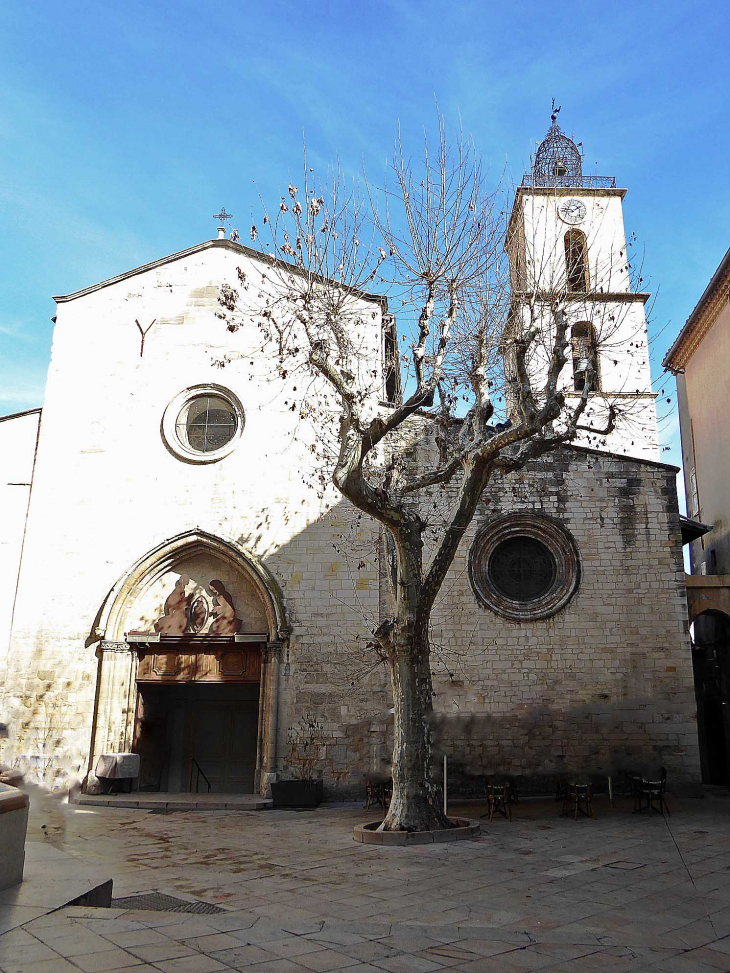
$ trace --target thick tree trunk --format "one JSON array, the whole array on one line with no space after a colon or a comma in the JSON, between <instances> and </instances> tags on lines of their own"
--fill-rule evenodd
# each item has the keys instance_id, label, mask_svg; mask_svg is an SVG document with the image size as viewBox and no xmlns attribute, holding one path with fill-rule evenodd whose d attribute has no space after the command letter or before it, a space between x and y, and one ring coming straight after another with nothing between
<instances>
[{"instance_id":1,"label":"thick tree trunk","mask_svg":"<svg viewBox=\"0 0 730 973\"><path fill-rule=\"evenodd\" d=\"M390 831L418 831L452 827L432 790L431 778L432 738L430 720L432 709L432 684L427 636L417 634L409 625L410 631L396 634L389 661L394 703L394 741L392 767L393 793L389 810L379 830Z\"/></svg>"}]
</instances>

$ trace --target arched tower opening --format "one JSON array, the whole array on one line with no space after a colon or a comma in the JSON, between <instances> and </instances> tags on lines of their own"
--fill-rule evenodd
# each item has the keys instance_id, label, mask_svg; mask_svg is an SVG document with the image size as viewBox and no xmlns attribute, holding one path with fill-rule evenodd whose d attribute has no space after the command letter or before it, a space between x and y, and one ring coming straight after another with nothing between
<instances>
[{"instance_id":1,"label":"arched tower opening","mask_svg":"<svg viewBox=\"0 0 730 973\"><path fill-rule=\"evenodd\" d=\"M574 391L583 392L588 381L590 384L590 391L600 391L601 386L600 377L596 331L594 326L589 322L579 322L571 328L571 338L573 379Z\"/></svg>"},{"instance_id":2,"label":"arched tower opening","mask_svg":"<svg viewBox=\"0 0 730 973\"><path fill-rule=\"evenodd\" d=\"M574 228L567 231L564 236L564 241L566 268L566 290L571 293L586 293L590 288L590 282L587 239L584 232Z\"/></svg>"}]
</instances>

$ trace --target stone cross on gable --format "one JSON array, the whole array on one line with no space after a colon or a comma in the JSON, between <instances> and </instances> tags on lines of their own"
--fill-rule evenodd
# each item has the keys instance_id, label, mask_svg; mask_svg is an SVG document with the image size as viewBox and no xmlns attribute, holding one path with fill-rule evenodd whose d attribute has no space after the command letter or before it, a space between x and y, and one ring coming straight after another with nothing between
<instances>
[{"instance_id":1,"label":"stone cross on gable","mask_svg":"<svg viewBox=\"0 0 730 973\"><path fill-rule=\"evenodd\" d=\"M225 238L225 223L230 224L233 214L227 213L225 207L223 206L219 214L214 214L214 218L219 222L218 231L218 235L219 239ZM241 241L237 230L233 228L229 238L235 242Z\"/></svg>"}]
</instances>

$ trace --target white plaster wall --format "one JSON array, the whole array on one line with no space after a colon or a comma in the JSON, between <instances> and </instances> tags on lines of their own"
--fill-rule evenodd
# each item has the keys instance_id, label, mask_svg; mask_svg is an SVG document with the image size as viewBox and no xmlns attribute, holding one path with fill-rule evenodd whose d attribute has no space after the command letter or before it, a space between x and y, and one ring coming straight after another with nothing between
<instances>
[{"instance_id":1,"label":"white plaster wall","mask_svg":"<svg viewBox=\"0 0 730 973\"><path fill-rule=\"evenodd\" d=\"M0 419L0 515L0 659L4 659L8 649L11 621L18 577L34 463L40 412L34 411Z\"/></svg>"},{"instance_id":2,"label":"white plaster wall","mask_svg":"<svg viewBox=\"0 0 730 973\"><path fill-rule=\"evenodd\" d=\"M614 432L600 443L593 435L580 434L577 443L625 455L654 460L659 460L658 433L651 380L645 311L642 300L603 298L601 294L629 295L630 288L621 194L583 194L577 189L569 194L586 205L586 217L576 228L586 233L591 287L597 294L592 300L571 298L561 303L568 320L568 329L580 322L590 322L595 329L599 348L600 396L593 396L588 412L590 425L602 426L609 404L613 403L621 414ZM557 208L568 196L523 192L517 201L517 233L521 224L524 237L528 281L537 282L542 290L564 291L566 269L564 235L571 227L560 219ZM546 375L554 334L549 307L538 307L538 326L543 337L538 343L529 366L539 385L539 375ZM560 387L569 392L573 387L572 364L570 359L561 376ZM523 317L527 323L528 309L523 308Z\"/></svg>"},{"instance_id":3,"label":"white plaster wall","mask_svg":"<svg viewBox=\"0 0 730 973\"><path fill-rule=\"evenodd\" d=\"M574 444L617 454L655 461L660 459L654 395L634 396L598 393L590 396L580 424L589 428L578 432ZM617 409L616 428L608 435L602 435L600 431L608 427L610 405ZM579 403L579 394L570 393L566 395L568 406Z\"/></svg>"},{"instance_id":4,"label":"white plaster wall","mask_svg":"<svg viewBox=\"0 0 730 973\"><path fill-rule=\"evenodd\" d=\"M650 368L646 343L644 310L640 303L608 302L592 310L589 302L579 301L568 304L565 309L568 320L568 332L573 325L583 321L597 322L600 392L591 393L581 424L598 429L606 428L609 405L615 408L617 416L615 430L607 436L599 436L593 433L579 432L575 444L654 461L660 460L659 442L655 403L656 396L652 390ZM549 309L543 306L538 308L537 320L540 334L529 356L528 366L535 390L544 389L556 331ZM568 348L568 360L557 385L566 395L568 410L577 404L579 396L574 391L572 356ZM607 319L612 316L620 323L616 333L608 332L602 342L600 325L601 315ZM523 308L524 327L528 328L528 310Z\"/></svg>"},{"instance_id":5,"label":"white plaster wall","mask_svg":"<svg viewBox=\"0 0 730 973\"><path fill-rule=\"evenodd\" d=\"M564 236L567 231L574 228L586 233L591 287L600 292L623 293L631 291L622 208L621 194L596 193L582 194L580 188L570 192L570 198L579 199L586 207L586 215L582 222L574 226L563 221L558 214L558 207L568 197L561 194L523 192L520 200L525 239L525 250L528 272L532 278L558 286L565 286L565 259Z\"/></svg>"},{"instance_id":6,"label":"white plaster wall","mask_svg":"<svg viewBox=\"0 0 730 973\"><path fill-rule=\"evenodd\" d=\"M48 733L39 726L63 726L63 751L69 765L82 764L88 751L96 679L95 620L110 589L131 564L162 541L196 527L245 547L263 559L286 559L286 549L340 498L331 486L322 499L302 481L305 473L317 475L310 447L316 434L291 406L308 380L300 373L281 380L271 356L260 353L260 331L252 321L231 335L220 317L219 288L224 281L239 289L238 267L254 282L259 266L234 246L213 246L59 305L9 662L10 722L28 740L24 753L40 752ZM160 428L165 406L186 387L211 381L228 388L241 400L247 417L237 449L218 462L202 465L182 461L165 447ZM363 301L362 344L370 349L370 366L380 370L381 304ZM145 329L155 319L140 357L140 336L135 320ZM53 712L37 701L45 687ZM224 369L215 363L228 357ZM303 563L295 558L300 577ZM380 389L379 373L372 383Z\"/></svg>"}]
</instances>

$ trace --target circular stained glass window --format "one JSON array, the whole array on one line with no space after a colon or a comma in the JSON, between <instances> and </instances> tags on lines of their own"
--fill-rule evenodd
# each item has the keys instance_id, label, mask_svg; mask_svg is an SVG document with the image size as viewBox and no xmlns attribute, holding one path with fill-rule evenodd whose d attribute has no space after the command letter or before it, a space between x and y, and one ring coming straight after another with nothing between
<instances>
[{"instance_id":1,"label":"circular stained glass window","mask_svg":"<svg viewBox=\"0 0 730 973\"><path fill-rule=\"evenodd\" d=\"M232 440L237 430L237 416L231 404L221 396L197 396L184 406L179 415L176 425L177 436L193 450L204 453L208 453L219 450Z\"/></svg>"},{"instance_id":2,"label":"circular stained glass window","mask_svg":"<svg viewBox=\"0 0 730 973\"><path fill-rule=\"evenodd\" d=\"M488 571L489 579L497 590L507 598L521 602L529 602L542 597L548 592L554 583L557 569L554 557L545 545L535 538L527 536L517 536L500 542L489 557Z\"/></svg>"},{"instance_id":3,"label":"circular stained glass window","mask_svg":"<svg viewBox=\"0 0 730 973\"><path fill-rule=\"evenodd\" d=\"M537 620L553 615L568 603L577 589L580 578L580 558L577 546L571 534L557 521L541 514L518 513L496 518L478 531L469 553L469 578L475 595L480 603L503 617L519 621Z\"/></svg>"},{"instance_id":4,"label":"circular stained glass window","mask_svg":"<svg viewBox=\"0 0 730 973\"><path fill-rule=\"evenodd\" d=\"M188 388L173 399L166 408L162 423L162 433L164 441L170 451L184 461L198 463L213 463L228 455L236 446L242 434L245 418L243 408L239 400L230 390L218 385L202 385Z\"/></svg>"}]
</instances>

